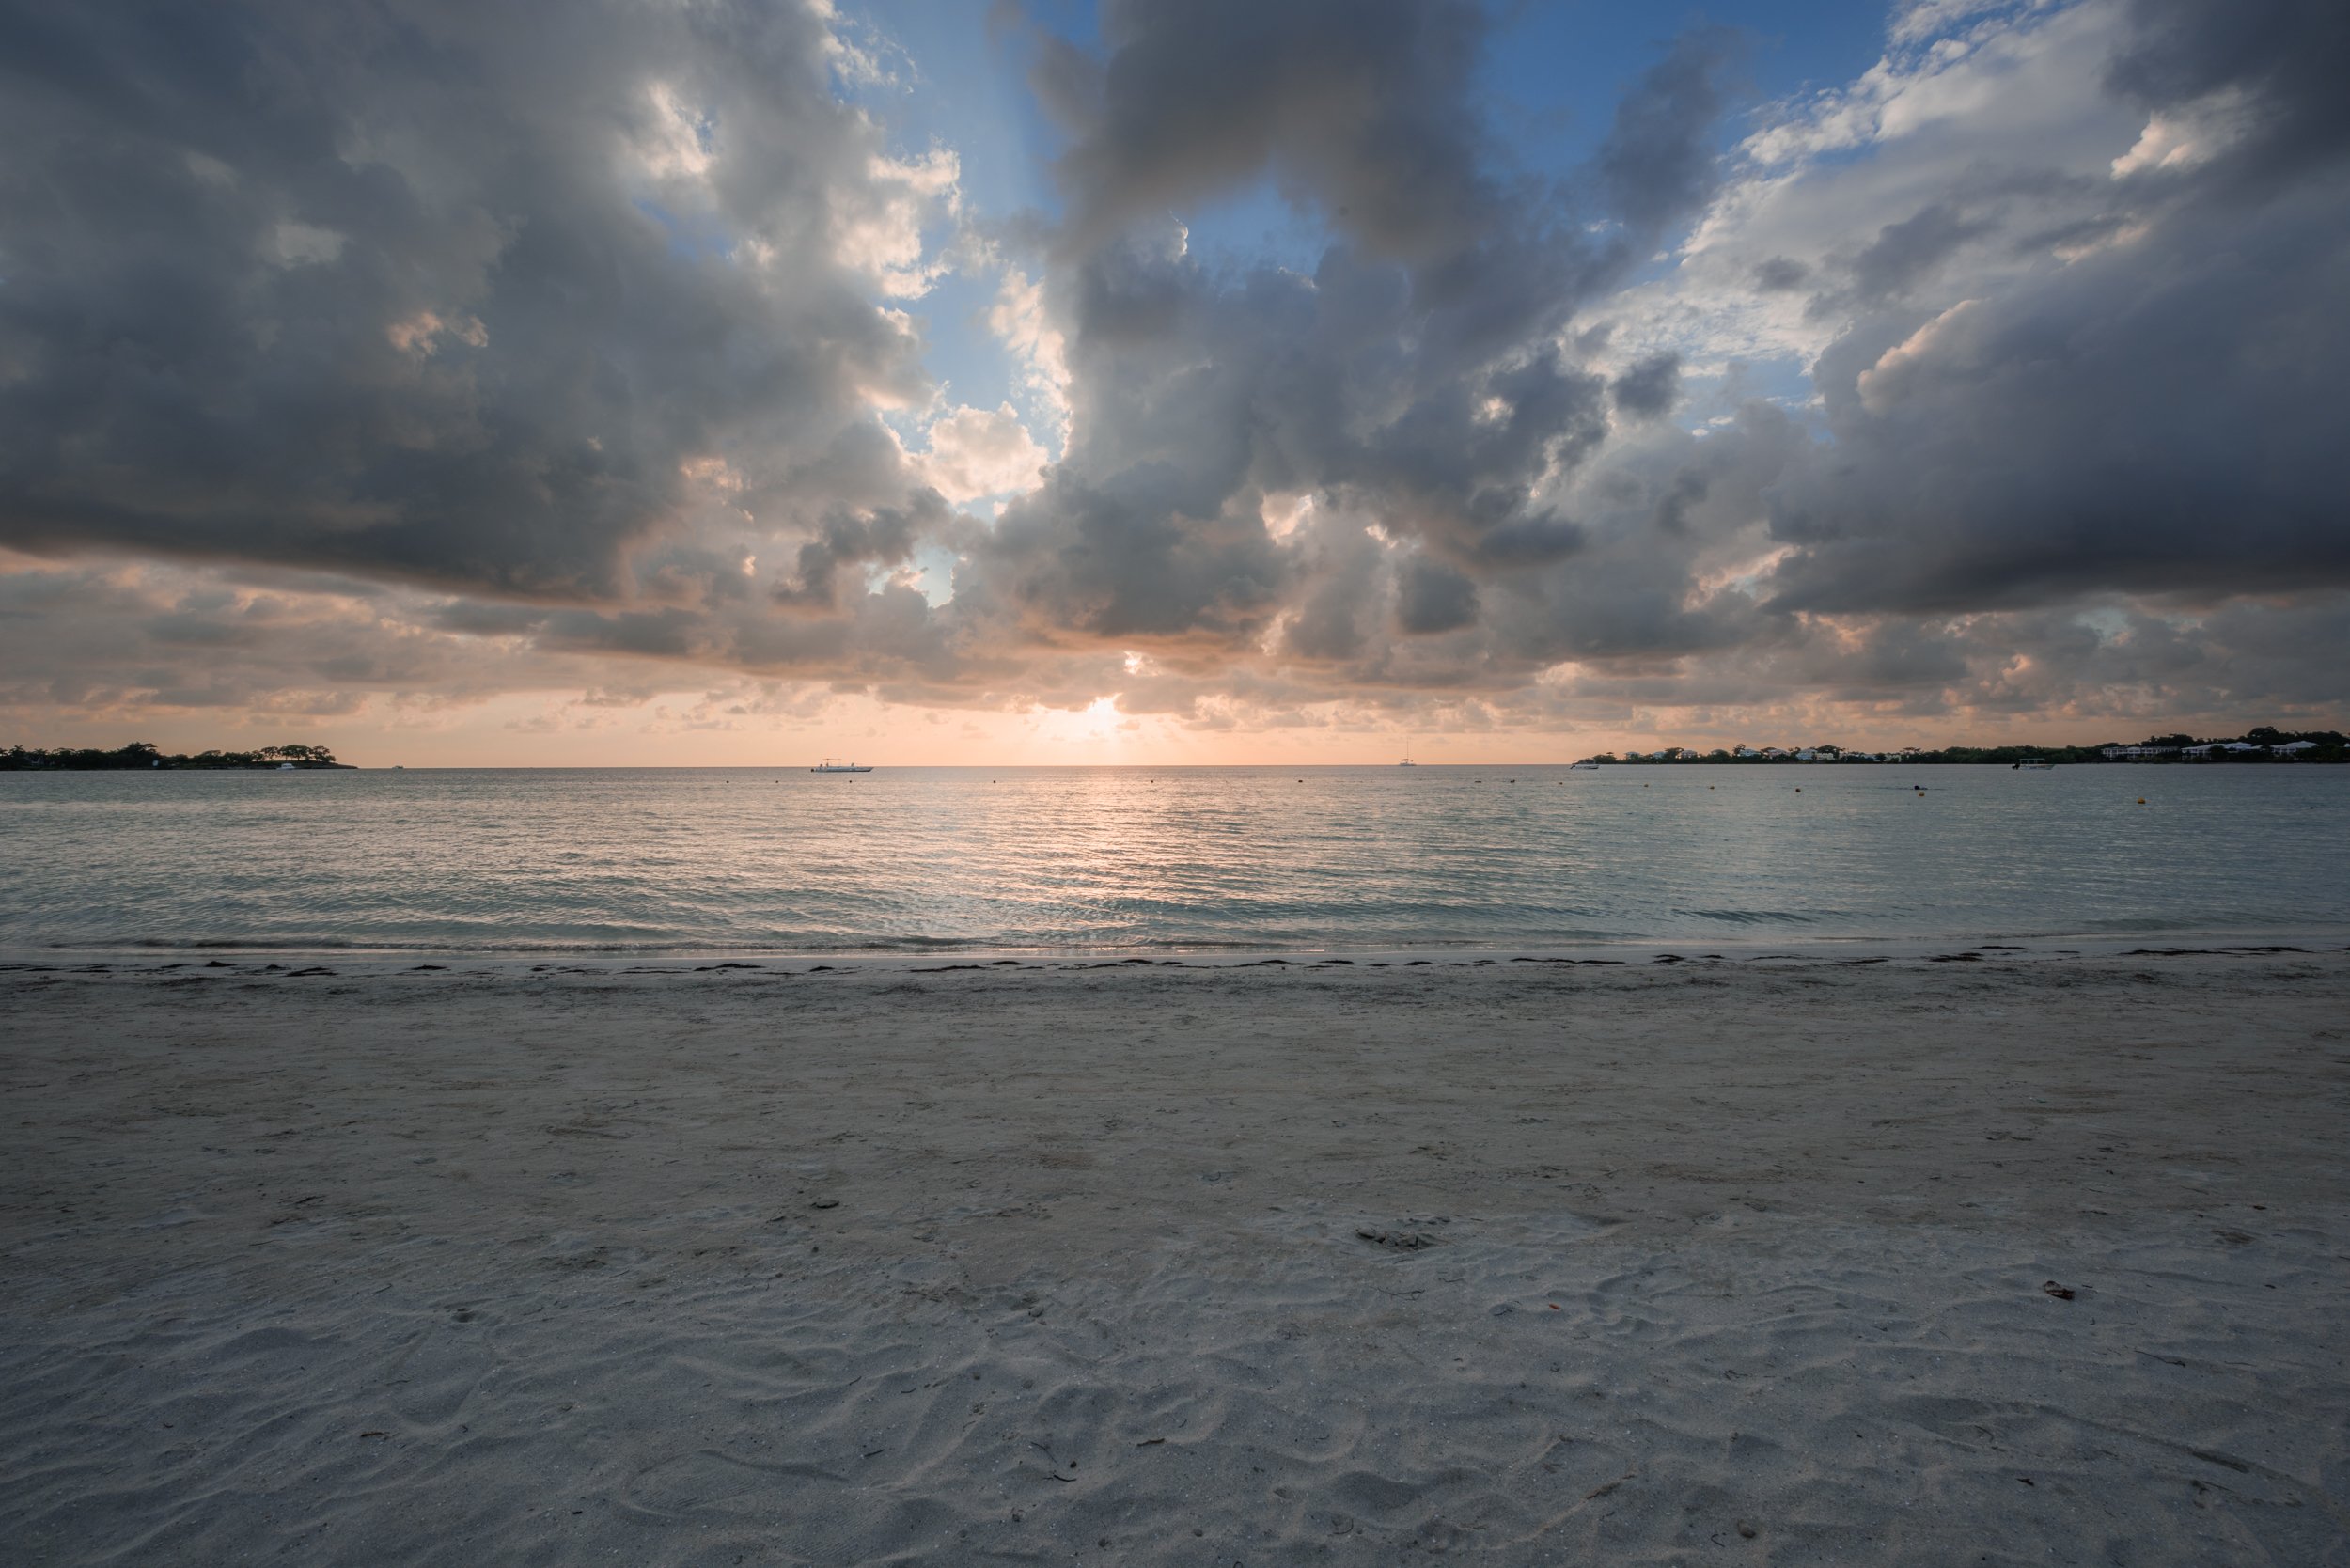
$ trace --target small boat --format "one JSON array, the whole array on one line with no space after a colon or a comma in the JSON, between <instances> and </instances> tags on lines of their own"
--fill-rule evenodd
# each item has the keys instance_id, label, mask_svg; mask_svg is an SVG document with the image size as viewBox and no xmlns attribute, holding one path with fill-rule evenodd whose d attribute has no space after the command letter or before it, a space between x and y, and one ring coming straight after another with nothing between
<instances>
[{"instance_id":1,"label":"small boat","mask_svg":"<svg viewBox=\"0 0 2350 1568\"><path fill-rule=\"evenodd\" d=\"M873 772L871 765L861 765L851 762L843 762L826 757L808 771L818 774L861 774Z\"/></svg>"},{"instance_id":2,"label":"small boat","mask_svg":"<svg viewBox=\"0 0 2350 1568\"><path fill-rule=\"evenodd\" d=\"M2013 764L2012 771L2050 771L2055 764L2044 759L2033 758L2025 758Z\"/></svg>"},{"instance_id":3,"label":"small boat","mask_svg":"<svg viewBox=\"0 0 2350 1568\"><path fill-rule=\"evenodd\" d=\"M1574 762L1570 766L1569 771L1598 771L1601 765L1597 761L1586 760Z\"/></svg>"},{"instance_id":4,"label":"small boat","mask_svg":"<svg viewBox=\"0 0 2350 1568\"><path fill-rule=\"evenodd\" d=\"M1410 758L1406 757L1400 760L1398 765L1403 767L1412 767L1417 765Z\"/></svg>"}]
</instances>

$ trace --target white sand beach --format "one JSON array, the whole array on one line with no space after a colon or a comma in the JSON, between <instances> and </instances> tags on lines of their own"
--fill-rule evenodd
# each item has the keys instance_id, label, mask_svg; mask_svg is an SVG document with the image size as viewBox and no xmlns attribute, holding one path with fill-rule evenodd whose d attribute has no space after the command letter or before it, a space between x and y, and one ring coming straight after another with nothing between
<instances>
[{"instance_id":1,"label":"white sand beach","mask_svg":"<svg viewBox=\"0 0 2350 1568\"><path fill-rule=\"evenodd\" d=\"M1622 964L1435 962L1231 966L658 965L279 961L51 963L5 972L7 1138L0 1148L0 1559L28 1564L1407 1563L1460 1556L1498 1563L2350 1563L2350 955L2314 950L1848 962L1828 956Z\"/></svg>"}]
</instances>

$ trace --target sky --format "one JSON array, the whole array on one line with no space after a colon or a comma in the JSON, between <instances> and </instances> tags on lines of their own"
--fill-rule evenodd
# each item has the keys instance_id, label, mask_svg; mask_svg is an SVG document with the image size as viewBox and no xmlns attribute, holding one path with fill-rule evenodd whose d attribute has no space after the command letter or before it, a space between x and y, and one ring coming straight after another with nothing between
<instances>
[{"instance_id":1,"label":"sky","mask_svg":"<svg viewBox=\"0 0 2350 1568\"><path fill-rule=\"evenodd\" d=\"M2067 742L2342 725L2350 637L2350 8L2318 0L1933 0L1654 7L1518 0L232 0L90 7L0 0L0 744L239 747L299 740L371 765L1167 763L1552 760L1654 745Z\"/></svg>"}]
</instances>

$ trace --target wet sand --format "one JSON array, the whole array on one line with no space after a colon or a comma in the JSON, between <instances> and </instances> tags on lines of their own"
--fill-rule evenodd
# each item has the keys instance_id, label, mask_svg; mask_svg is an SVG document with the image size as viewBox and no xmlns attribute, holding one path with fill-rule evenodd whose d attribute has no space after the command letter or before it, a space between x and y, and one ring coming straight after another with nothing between
<instances>
[{"instance_id":1,"label":"wet sand","mask_svg":"<svg viewBox=\"0 0 2350 1568\"><path fill-rule=\"evenodd\" d=\"M529 966L342 961L8 969L0 1157L0 1558L29 1563L1408 1563L1463 1554L1496 1563L2346 1563L2350 1544L2350 954L2319 950L1850 962L1829 956L1622 964L1420 963L1227 966Z\"/></svg>"}]
</instances>

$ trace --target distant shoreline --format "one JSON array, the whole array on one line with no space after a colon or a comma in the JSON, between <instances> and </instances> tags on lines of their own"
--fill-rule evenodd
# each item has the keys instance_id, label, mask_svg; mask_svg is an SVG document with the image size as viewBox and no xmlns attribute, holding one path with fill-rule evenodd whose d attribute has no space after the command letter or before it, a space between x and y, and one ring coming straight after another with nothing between
<instances>
[{"instance_id":1,"label":"distant shoreline","mask_svg":"<svg viewBox=\"0 0 2350 1568\"><path fill-rule=\"evenodd\" d=\"M2181 733L2153 737L2141 742L2105 742L2083 745L1964 745L1877 751L1829 745L1796 747L1716 747L1703 753L1679 745L1649 752L1598 753L1585 760L1603 765L1772 764L1864 763L1926 765L1966 764L2025 767L2121 763L2232 763L2308 761L2339 763L2350 760L2350 742L2334 730L2287 731L2258 726L2239 737L2202 739Z\"/></svg>"},{"instance_id":2,"label":"distant shoreline","mask_svg":"<svg viewBox=\"0 0 2350 1568\"><path fill-rule=\"evenodd\" d=\"M274 745L249 751L211 750L194 755L167 754L148 743L133 743L113 751L86 748L38 749L13 746L0 752L0 772L274 771L328 769L356 771L355 765L337 761L326 747L297 745Z\"/></svg>"},{"instance_id":3,"label":"distant shoreline","mask_svg":"<svg viewBox=\"0 0 2350 1568\"><path fill-rule=\"evenodd\" d=\"M0 773L202 771L351 771L433 773L606 773L677 772L795 774L807 770L792 762L489 764L356 764L340 761L239 761L184 758L137 764L17 760L0 751ZM1352 770L1395 774L1394 765L1377 762L1119 762L1077 761L994 763L922 762L876 765L874 774L946 771L1007 774L1091 770L1148 774ZM1928 755L1825 758L1603 757L1590 760L1601 767L1790 766L1809 768L1845 765L1979 768L2010 772L2022 759ZM2055 768L2140 765L2233 766L2299 763L2338 764L2350 761L2350 751L2334 750L2288 756L2137 757L2065 759L2029 754ZM1578 765L1569 760L1526 760L1416 761L1414 771L1568 770Z\"/></svg>"},{"instance_id":4,"label":"distant shoreline","mask_svg":"<svg viewBox=\"0 0 2350 1568\"><path fill-rule=\"evenodd\" d=\"M142 768L131 768L110 763L15 763L0 758L0 772L115 772L180 771L361 771L357 764L338 762L210 762L192 760L153 763Z\"/></svg>"}]
</instances>

